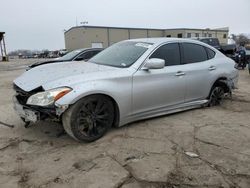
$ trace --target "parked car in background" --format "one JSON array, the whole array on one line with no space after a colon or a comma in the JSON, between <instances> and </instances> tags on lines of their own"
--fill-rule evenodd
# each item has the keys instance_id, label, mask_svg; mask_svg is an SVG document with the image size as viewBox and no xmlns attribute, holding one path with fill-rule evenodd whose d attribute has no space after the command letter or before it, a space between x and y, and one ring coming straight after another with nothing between
<instances>
[{"instance_id":1,"label":"parked car in background","mask_svg":"<svg viewBox=\"0 0 250 188\"><path fill-rule=\"evenodd\" d=\"M61 49L60 51L59 49L59 56L61 57L67 54L69 52L65 49Z\"/></svg>"},{"instance_id":2,"label":"parked car in background","mask_svg":"<svg viewBox=\"0 0 250 188\"><path fill-rule=\"evenodd\" d=\"M72 51L61 57L46 61L37 62L33 64L30 65L27 70L31 69L32 68L42 65L52 63L64 62L69 61L80 61L84 60L86 61L91 58L97 54L104 49L100 48L83 48L85 49L80 49Z\"/></svg>"},{"instance_id":3,"label":"parked car in background","mask_svg":"<svg viewBox=\"0 0 250 188\"><path fill-rule=\"evenodd\" d=\"M203 37L201 38L197 38L197 40L198 40L205 43L210 45L214 47L215 48L220 51L227 56L231 58L231 56L233 56L236 50L236 45L234 44L220 44L219 40L217 39L219 38Z\"/></svg>"},{"instance_id":4,"label":"parked car in background","mask_svg":"<svg viewBox=\"0 0 250 188\"><path fill-rule=\"evenodd\" d=\"M198 40L205 43L210 45L214 47L215 48L220 51L221 49L220 43L218 39L219 38L204 37L200 38L197 38L197 40Z\"/></svg>"},{"instance_id":5,"label":"parked car in background","mask_svg":"<svg viewBox=\"0 0 250 188\"><path fill-rule=\"evenodd\" d=\"M51 119L61 121L66 132L75 139L81 141L93 141L101 137L113 126L121 126L130 122L208 105L210 106L219 105L223 99L225 93L229 93L236 87L238 78L238 70L234 68L235 62L211 46L195 40L168 38L149 38L145 39L138 39L123 41L115 44L104 50L85 63L75 63L69 62L62 64L53 64L41 66L26 72L18 78L14 80L14 88L16 92L14 99L15 108L20 117L26 122L35 122L40 120Z\"/></svg>"}]
</instances>

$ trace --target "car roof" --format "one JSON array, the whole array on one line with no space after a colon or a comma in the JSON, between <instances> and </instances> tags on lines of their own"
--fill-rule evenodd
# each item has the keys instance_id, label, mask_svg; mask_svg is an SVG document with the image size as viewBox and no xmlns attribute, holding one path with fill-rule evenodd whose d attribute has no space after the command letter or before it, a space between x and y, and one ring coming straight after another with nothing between
<instances>
[{"instance_id":1,"label":"car roof","mask_svg":"<svg viewBox=\"0 0 250 188\"><path fill-rule=\"evenodd\" d=\"M215 41L219 42L218 38L210 37L199 37L195 38L196 37L190 39L200 40L204 40Z\"/></svg>"},{"instance_id":2,"label":"car roof","mask_svg":"<svg viewBox=\"0 0 250 188\"><path fill-rule=\"evenodd\" d=\"M218 38L212 37L196 37L196 39L217 39L218 41Z\"/></svg>"},{"instance_id":3,"label":"car roof","mask_svg":"<svg viewBox=\"0 0 250 188\"><path fill-rule=\"evenodd\" d=\"M159 44L167 42L187 42L200 44L204 45L202 44L205 44L197 40L192 39L178 38L174 38L163 37L159 38L147 38L131 39L126 41L144 42L147 43Z\"/></svg>"},{"instance_id":4,"label":"car roof","mask_svg":"<svg viewBox=\"0 0 250 188\"><path fill-rule=\"evenodd\" d=\"M83 48L79 49L75 49L74 51L77 50L81 52L88 50L103 50L105 48Z\"/></svg>"}]
</instances>

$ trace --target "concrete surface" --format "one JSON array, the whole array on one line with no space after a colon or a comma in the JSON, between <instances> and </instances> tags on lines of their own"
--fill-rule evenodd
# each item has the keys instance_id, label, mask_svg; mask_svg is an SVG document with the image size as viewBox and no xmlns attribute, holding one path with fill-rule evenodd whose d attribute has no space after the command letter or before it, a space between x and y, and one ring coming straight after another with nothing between
<instances>
[{"instance_id":1,"label":"concrete surface","mask_svg":"<svg viewBox=\"0 0 250 188\"><path fill-rule=\"evenodd\" d=\"M119 128L113 129L101 139L93 143L78 143L65 134L58 137L57 135L63 129L59 124L51 122L40 122L25 130L22 122L14 112L11 100L13 94L12 85L12 80L23 72L26 65L37 60L23 60L15 62L8 63L0 62L0 121L16 127L12 128L0 124L0 187L8 188L23 187L58 187L111 188L115 187L128 188L135 188L139 187L152 188L164 187L175 188L207 187L216 188L250 187L250 75L245 71L240 71L239 89L234 92L232 99L226 99L222 105L218 107L198 109L138 122Z\"/></svg>"}]
</instances>

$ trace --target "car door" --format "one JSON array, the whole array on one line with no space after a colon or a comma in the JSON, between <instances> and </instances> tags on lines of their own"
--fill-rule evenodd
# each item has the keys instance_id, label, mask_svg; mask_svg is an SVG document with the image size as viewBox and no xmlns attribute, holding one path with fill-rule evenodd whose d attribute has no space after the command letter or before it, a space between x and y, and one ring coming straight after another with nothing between
<instances>
[{"instance_id":1,"label":"car door","mask_svg":"<svg viewBox=\"0 0 250 188\"><path fill-rule=\"evenodd\" d=\"M212 74L211 74L216 68L212 61L213 60L209 60L208 54L205 46L193 43L189 43L183 42L185 43L181 43L182 60L184 65L183 66L183 70L185 73L185 77L187 84L187 88L185 98L185 102L189 102L199 100L205 99L209 94L209 92L211 88L211 78Z\"/></svg>"},{"instance_id":2,"label":"car door","mask_svg":"<svg viewBox=\"0 0 250 188\"><path fill-rule=\"evenodd\" d=\"M184 98L186 86L184 75L183 76L180 54L180 48L178 43L169 43L161 46L149 56L149 59L154 58L159 58L165 60L165 66L163 69L139 70L133 75L133 79L132 100L133 114L137 114L149 112L156 110L163 110L167 107L173 106L184 102Z\"/></svg>"}]
</instances>

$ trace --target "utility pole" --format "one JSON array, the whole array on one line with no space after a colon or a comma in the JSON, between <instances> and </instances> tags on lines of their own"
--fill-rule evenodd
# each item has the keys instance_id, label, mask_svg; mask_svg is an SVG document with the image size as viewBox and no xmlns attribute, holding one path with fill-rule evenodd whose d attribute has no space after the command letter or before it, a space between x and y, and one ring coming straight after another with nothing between
<instances>
[{"instance_id":1,"label":"utility pole","mask_svg":"<svg viewBox=\"0 0 250 188\"><path fill-rule=\"evenodd\" d=\"M5 32L0 32L0 47L1 51L2 61L8 61L8 57L6 49L5 41L4 36Z\"/></svg>"}]
</instances>

